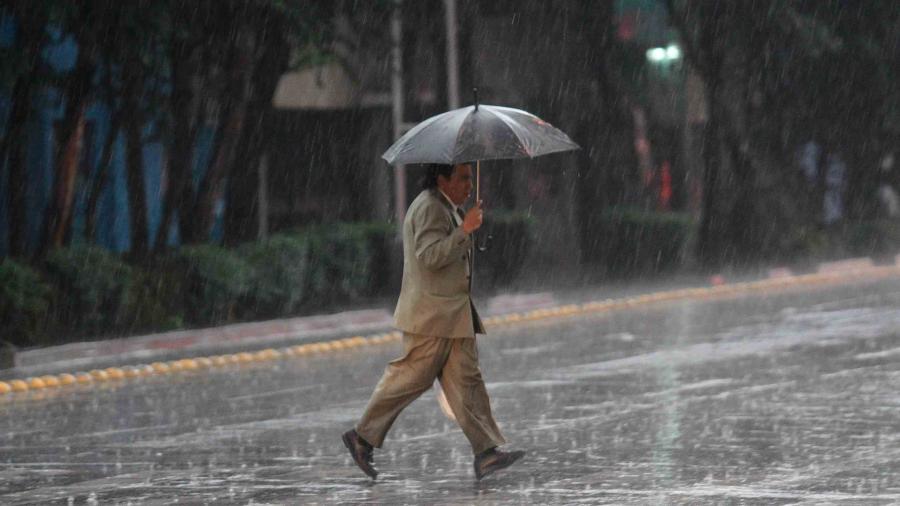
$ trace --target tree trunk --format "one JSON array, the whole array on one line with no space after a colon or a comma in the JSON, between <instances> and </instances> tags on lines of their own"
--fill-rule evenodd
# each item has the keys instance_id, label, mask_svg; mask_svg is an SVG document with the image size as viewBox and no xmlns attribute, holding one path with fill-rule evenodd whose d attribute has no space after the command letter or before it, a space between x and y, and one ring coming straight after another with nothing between
<instances>
[{"instance_id":1,"label":"tree trunk","mask_svg":"<svg viewBox=\"0 0 900 506\"><path fill-rule=\"evenodd\" d=\"M638 153L634 145L633 133L635 129L633 110L635 101L630 97L627 87L621 83L621 71L612 56L616 51L616 47L619 43L616 38L615 10L611 2L602 2L595 7L588 1L588 9L598 9L600 13L598 30L596 30L599 64L596 76L605 115L609 122L602 143L597 147L600 153L607 153L603 175L605 191L603 195L603 205L609 206L627 202L631 197L626 191L638 180L637 173L632 169L638 167Z\"/></svg>"},{"instance_id":2,"label":"tree trunk","mask_svg":"<svg viewBox=\"0 0 900 506\"><path fill-rule=\"evenodd\" d=\"M75 66L65 81L64 97L66 102L65 112L57 136L58 141L54 158L55 174L53 196L45 218L45 224L41 244L41 254L64 245L71 222L72 206L74 200L75 186L83 140L85 116L90 97L96 66L96 45L90 36L78 37L79 49Z\"/></svg>"},{"instance_id":3,"label":"tree trunk","mask_svg":"<svg viewBox=\"0 0 900 506\"><path fill-rule=\"evenodd\" d=\"M148 235L146 200L146 193L144 179L143 148L142 130L144 125L141 100L143 93L144 83L139 61L126 66L126 81L123 88L123 107L124 127L126 146L126 182L128 194L131 244L130 250L132 255L138 258L146 257L149 242Z\"/></svg>"},{"instance_id":4,"label":"tree trunk","mask_svg":"<svg viewBox=\"0 0 900 506\"><path fill-rule=\"evenodd\" d=\"M719 173L721 165L721 151L720 130L727 119L722 116L721 92L725 89L721 74L724 60L722 42L718 36L721 13L717 9L727 7L720 4L707 4L690 5L680 10L675 0L665 0L670 19L680 33L686 59L695 69L705 85L708 116L703 135L703 181L700 223L697 232L696 255L700 263L708 266L716 264L720 258L722 242L716 235L715 223L718 216ZM709 12L700 6L708 6ZM691 20L691 11L695 19Z\"/></svg>"},{"instance_id":5,"label":"tree trunk","mask_svg":"<svg viewBox=\"0 0 900 506\"><path fill-rule=\"evenodd\" d=\"M29 75L18 78L12 96L12 108L10 116L9 125L4 142L6 146L7 186L8 195L7 197L9 229L8 243L10 255L16 257L24 256L26 249L26 235L27 219L26 204L27 182L26 160L27 134L26 130L30 114L33 91L33 81Z\"/></svg>"},{"instance_id":6,"label":"tree trunk","mask_svg":"<svg viewBox=\"0 0 900 506\"><path fill-rule=\"evenodd\" d=\"M559 84L583 82L575 88L578 94L563 109L576 118L571 132L583 148L577 155L577 173L569 183L576 198L571 213L581 246L582 262L597 262L602 251L595 239L599 215L598 210L632 201L633 194L629 192L633 185L637 164L633 133L632 100L622 82L621 68L614 56L617 52L616 26L614 7L610 2L596 3L585 0L568 3L561 32L581 44L568 46L567 53L572 54L573 61L565 63L562 70L569 74Z\"/></svg>"},{"instance_id":7,"label":"tree trunk","mask_svg":"<svg viewBox=\"0 0 900 506\"><path fill-rule=\"evenodd\" d=\"M15 45L17 51L24 55L27 67L17 79L10 97L10 110L5 137L0 150L0 166L5 160L7 169L8 243L10 256L22 257L27 253L27 211L26 207L27 179L27 128L30 118L34 96L39 77L42 61L41 54L47 40L46 25L47 18L45 9L29 8L29 2L16 2L12 7L18 21Z\"/></svg>"},{"instance_id":8,"label":"tree trunk","mask_svg":"<svg viewBox=\"0 0 900 506\"><path fill-rule=\"evenodd\" d=\"M703 179L701 213L696 250L698 259L702 264L709 265L713 263L718 249L718 242L714 239L713 220L716 213L718 176L721 163L720 155L719 126L719 116L716 110L719 85L717 79L708 80L706 81L708 118L703 133L702 157L703 161Z\"/></svg>"},{"instance_id":9,"label":"tree trunk","mask_svg":"<svg viewBox=\"0 0 900 506\"><path fill-rule=\"evenodd\" d=\"M213 225L213 215L215 202L221 197L222 184L228 175L235 156L236 147L239 141L245 117L245 110L246 104L233 104L233 110L228 111L226 119L218 134L211 163L198 189L193 216L196 235L193 240L207 241Z\"/></svg>"},{"instance_id":10,"label":"tree trunk","mask_svg":"<svg viewBox=\"0 0 900 506\"><path fill-rule=\"evenodd\" d=\"M197 235L194 231L191 213L195 197L192 179L192 173L194 162L194 148L201 121L202 113L199 106L199 95L195 88L200 81L199 48L193 40L173 41L170 58L172 62L172 90L170 94L170 108L172 116L172 139L167 155L168 181L163 204L163 215L155 240L154 251L159 252L165 247L173 216L177 213L181 241L185 243L196 242Z\"/></svg>"},{"instance_id":11,"label":"tree trunk","mask_svg":"<svg viewBox=\"0 0 900 506\"><path fill-rule=\"evenodd\" d=\"M249 107L247 114L247 121L239 142L241 148L236 155L231 173L226 185L225 234L225 243L231 245L255 238L259 212L258 199L260 181L258 167L264 148L264 138L262 129L268 116L267 111Z\"/></svg>"},{"instance_id":12,"label":"tree trunk","mask_svg":"<svg viewBox=\"0 0 900 506\"><path fill-rule=\"evenodd\" d=\"M757 199L764 197L757 194L756 187L757 179L752 161L749 155L741 148L742 140L736 132L728 125L724 130L725 144L728 151L736 185L734 203L730 211L727 234L728 246L734 251L735 257L731 259L737 261L758 259L757 254L765 252L766 245L764 241L765 231L762 221L763 217L756 209Z\"/></svg>"},{"instance_id":13,"label":"tree trunk","mask_svg":"<svg viewBox=\"0 0 900 506\"><path fill-rule=\"evenodd\" d=\"M114 148L121 129L121 114L115 112L112 117L94 179L88 196L85 213L85 234L87 242L94 243L96 232L96 214L100 196L108 183L108 174Z\"/></svg>"},{"instance_id":14,"label":"tree trunk","mask_svg":"<svg viewBox=\"0 0 900 506\"><path fill-rule=\"evenodd\" d=\"M74 129L66 140L57 165L55 188L55 209L59 214L55 216L51 215L51 219L59 220L54 224L53 220L49 223L51 236L50 243L51 249L63 246L67 241L68 232L71 224L71 219L78 168L82 150L85 127L85 106L83 103L77 113Z\"/></svg>"},{"instance_id":15,"label":"tree trunk","mask_svg":"<svg viewBox=\"0 0 900 506\"><path fill-rule=\"evenodd\" d=\"M247 33L235 35L232 57L229 60L222 118L216 137L211 163L199 185L193 215L195 230L194 240L207 241L213 225L213 214L215 202L221 197L222 184L229 177L242 134L247 113L250 78L253 72L253 45Z\"/></svg>"},{"instance_id":16,"label":"tree trunk","mask_svg":"<svg viewBox=\"0 0 900 506\"><path fill-rule=\"evenodd\" d=\"M256 227L260 224L259 214L262 210L258 204L260 181L258 166L265 150L268 137L264 131L269 122L272 98L280 78L287 68L289 63L290 45L280 36L281 30L270 28L266 33L273 37L260 42L264 50L254 74L250 103L247 108L246 120L231 173L227 181L225 219L225 242L230 245L256 238L258 234Z\"/></svg>"}]
</instances>

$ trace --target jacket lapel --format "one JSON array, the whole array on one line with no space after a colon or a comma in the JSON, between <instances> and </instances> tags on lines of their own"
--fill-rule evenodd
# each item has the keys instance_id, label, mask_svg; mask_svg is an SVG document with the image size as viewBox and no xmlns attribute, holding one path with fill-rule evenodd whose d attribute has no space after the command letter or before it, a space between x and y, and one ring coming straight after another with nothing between
<instances>
[{"instance_id":1,"label":"jacket lapel","mask_svg":"<svg viewBox=\"0 0 900 506\"><path fill-rule=\"evenodd\" d=\"M443 205L447 213L451 223L451 225L455 223L455 220L453 216L453 207L451 204L438 189L432 189L432 195L440 201Z\"/></svg>"},{"instance_id":2,"label":"jacket lapel","mask_svg":"<svg viewBox=\"0 0 900 506\"><path fill-rule=\"evenodd\" d=\"M444 206L449 215L449 218L452 226L457 222L453 215L455 211L453 206L443 194L442 192L437 189L432 189L432 193ZM471 293L472 279L474 268L472 251L472 247L474 247L474 237L473 240L472 245L466 252L466 261L468 265L468 274L469 272L468 281L469 290ZM463 219L461 216L460 218L461 222Z\"/></svg>"}]
</instances>

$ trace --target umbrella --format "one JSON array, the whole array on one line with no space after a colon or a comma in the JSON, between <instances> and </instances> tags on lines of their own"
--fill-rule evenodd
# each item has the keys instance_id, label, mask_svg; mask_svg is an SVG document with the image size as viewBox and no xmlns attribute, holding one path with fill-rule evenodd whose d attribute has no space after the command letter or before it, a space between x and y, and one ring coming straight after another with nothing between
<instances>
[{"instance_id":1,"label":"umbrella","mask_svg":"<svg viewBox=\"0 0 900 506\"><path fill-rule=\"evenodd\" d=\"M426 119L411 129L392 145L382 156L389 164L398 165L417 163L433 163L452 164L476 162L476 201L480 198L480 160L533 158L541 155L578 149L578 145L563 132L534 115L522 110L506 107L477 104L477 93L475 105L449 111Z\"/></svg>"}]
</instances>

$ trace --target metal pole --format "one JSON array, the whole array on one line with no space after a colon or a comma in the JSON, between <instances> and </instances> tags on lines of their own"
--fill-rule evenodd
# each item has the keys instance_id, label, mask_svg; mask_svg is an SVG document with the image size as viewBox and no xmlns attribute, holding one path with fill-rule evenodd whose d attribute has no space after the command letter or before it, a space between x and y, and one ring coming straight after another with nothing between
<instances>
[{"instance_id":1,"label":"metal pole","mask_svg":"<svg viewBox=\"0 0 900 506\"><path fill-rule=\"evenodd\" d=\"M456 0L444 0L445 10L446 47L447 71L448 107L450 110L460 108L459 81L458 49Z\"/></svg>"},{"instance_id":2,"label":"metal pole","mask_svg":"<svg viewBox=\"0 0 900 506\"><path fill-rule=\"evenodd\" d=\"M269 161L267 152L262 154L258 168L259 185L258 190L258 198L259 202L258 209L258 239L266 239L268 236L268 228L269 223L268 218L269 207L268 188L268 165Z\"/></svg>"},{"instance_id":3,"label":"metal pole","mask_svg":"<svg viewBox=\"0 0 900 506\"><path fill-rule=\"evenodd\" d=\"M459 108L459 87L456 18L456 0L444 0L445 13L447 75L447 93L448 109L452 110ZM434 383L439 404L444 414L451 420L456 420L455 415L438 383ZM473 249L473 263L474 259L474 247ZM474 262L472 266L474 271Z\"/></svg>"},{"instance_id":4,"label":"metal pole","mask_svg":"<svg viewBox=\"0 0 900 506\"><path fill-rule=\"evenodd\" d=\"M401 11L402 0L394 0L394 6L391 17L392 65L391 84L392 100L393 132L395 142L402 134L404 113L403 90L402 36ZM394 167L395 183L395 215L398 225L402 229L406 208L406 175L404 166L400 165Z\"/></svg>"}]
</instances>

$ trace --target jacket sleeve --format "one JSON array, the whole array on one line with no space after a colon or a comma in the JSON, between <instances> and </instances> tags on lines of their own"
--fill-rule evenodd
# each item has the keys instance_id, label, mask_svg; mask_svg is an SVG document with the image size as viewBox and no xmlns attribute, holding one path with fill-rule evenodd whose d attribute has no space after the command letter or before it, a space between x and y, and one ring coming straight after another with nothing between
<instances>
[{"instance_id":1,"label":"jacket sleeve","mask_svg":"<svg viewBox=\"0 0 900 506\"><path fill-rule=\"evenodd\" d=\"M448 218L446 210L438 203L437 205L426 205L418 209L413 218L413 228L416 256L425 267L431 270L438 270L450 264L453 260L462 258L471 246L471 237L464 233L462 226L455 227L449 235L447 234Z\"/></svg>"}]
</instances>

